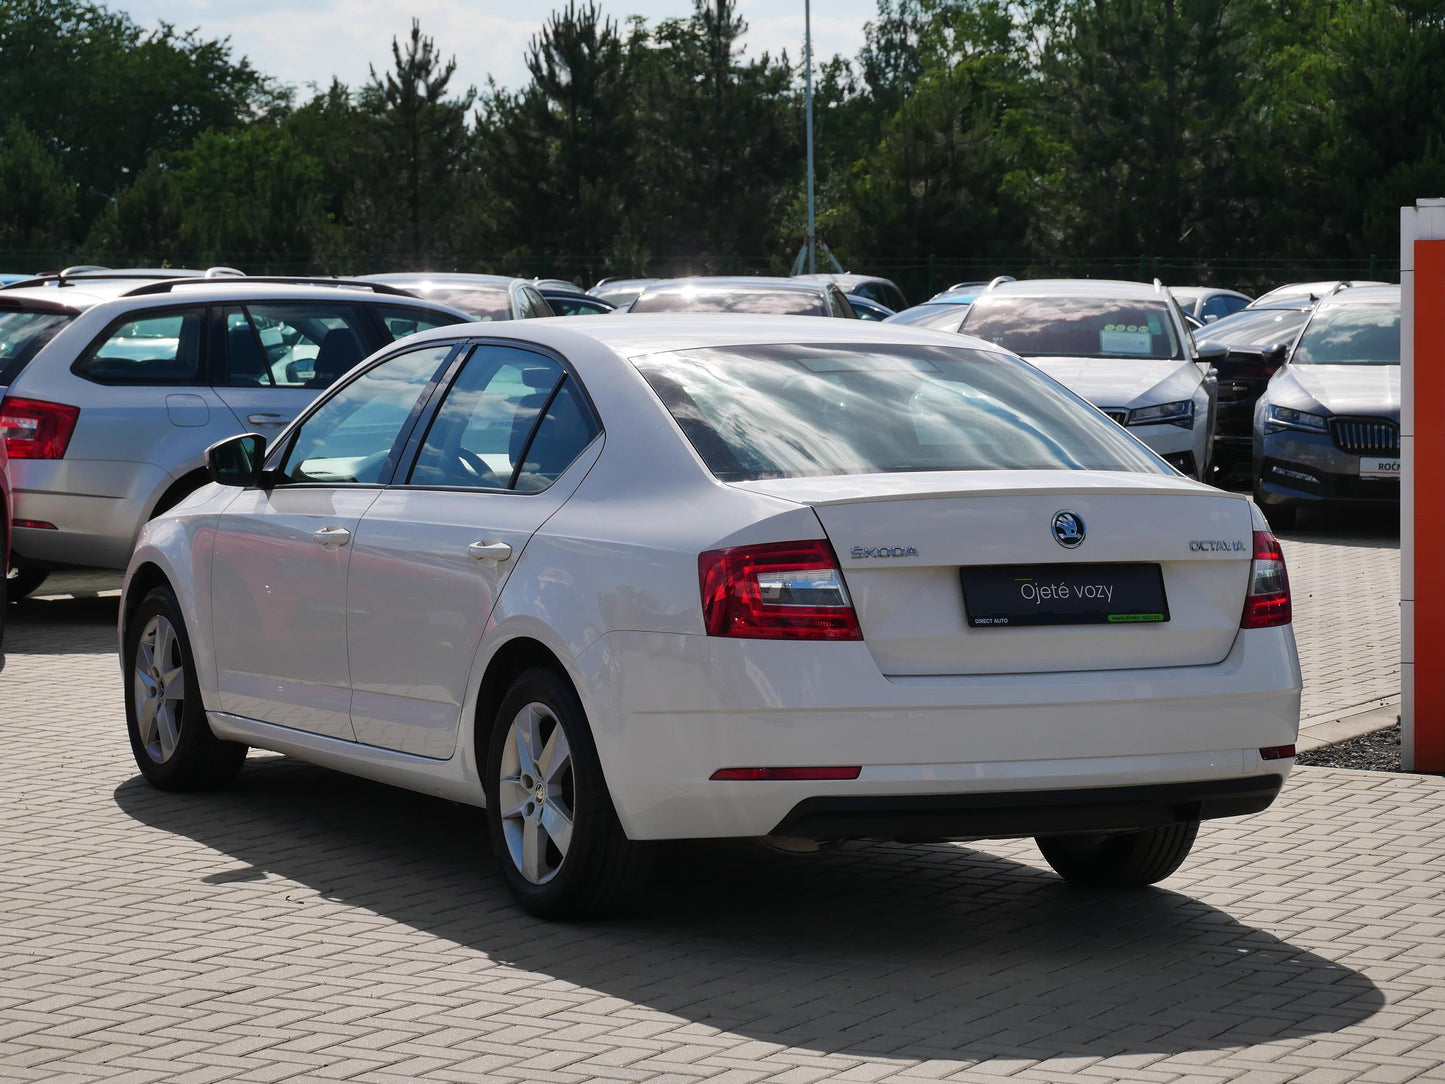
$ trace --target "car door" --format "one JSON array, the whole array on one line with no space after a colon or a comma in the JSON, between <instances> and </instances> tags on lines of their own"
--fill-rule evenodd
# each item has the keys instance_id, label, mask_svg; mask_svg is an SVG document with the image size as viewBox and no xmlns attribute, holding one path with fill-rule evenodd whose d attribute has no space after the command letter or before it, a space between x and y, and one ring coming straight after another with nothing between
<instances>
[{"instance_id":1,"label":"car door","mask_svg":"<svg viewBox=\"0 0 1445 1084\"><path fill-rule=\"evenodd\" d=\"M244 491L218 519L212 569L212 620L221 710L282 726L350 740L350 677L346 639L346 594L353 539L360 518L382 492L404 444L454 349L451 343L402 351L372 366L321 404L268 459L265 485Z\"/></svg>"},{"instance_id":2,"label":"car door","mask_svg":"<svg viewBox=\"0 0 1445 1084\"><path fill-rule=\"evenodd\" d=\"M353 678L351 719L357 741L422 756L444 758L452 755L470 674L481 637L501 591L532 535L571 495L600 448L599 425L576 378L554 358L513 345L482 344L470 353L424 435L412 438L419 447L405 484L391 485L363 515L355 540L347 609L347 644Z\"/></svg>"},{"instance_id":3,"label":"car door","mask_svg":"<svg viewBox=\"0 0 1445 1084\"><path fill-rule=\"evenodd\" d=\"M318 393L371 353L361 313L354 303L325 299L313 301L261 302L223 306L216 328L214 353L222 362L213 368L214 389L236 418L241 430L275 435L317 397Z\"/></svg>"}]
</instances>

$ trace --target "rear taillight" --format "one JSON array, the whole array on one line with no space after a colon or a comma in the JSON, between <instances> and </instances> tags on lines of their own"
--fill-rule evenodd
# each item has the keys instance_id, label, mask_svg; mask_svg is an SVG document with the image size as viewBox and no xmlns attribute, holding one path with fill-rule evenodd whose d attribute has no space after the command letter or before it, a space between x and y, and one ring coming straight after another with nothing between
<instances>
[{"instance_id":1,"label":"rear taillight","mask_svg":"<svg viewBox=\"0 0 1445 1084\"><path fill-rule=\"evenodd\" d=\"M1248 629L1282 626L1291 623L1292 611L1288 578L1282 551L1276 538L1268 531L1257 531L1253 533L1254 555L1251 569L1249 589L1241 622L1241 628Z\"/></svg>"},{"instance_id":2,"label":"rear taillight","mask_svg":"<svg viewBox=\"0 0 1445 1084\"><path fill-rule=\"evenodd\" d=\"M836 558L829 543L822 539L739 547L702 553L698 560L704 622L708 635L756 639L861 640L861 631Z\"/></svg>"},{"instance_id":3,"label":"rear taillight","mask_svg":"<svg viewBox=\"0 0 1445 1084\"><path fill-rule=\"evenodd\" d=\"M63 457L75 428L80 409L69 405L7 396L0 403L0 435L4 439L6 451L10 459L59 459Z\"/></svg>"}]
</instances>

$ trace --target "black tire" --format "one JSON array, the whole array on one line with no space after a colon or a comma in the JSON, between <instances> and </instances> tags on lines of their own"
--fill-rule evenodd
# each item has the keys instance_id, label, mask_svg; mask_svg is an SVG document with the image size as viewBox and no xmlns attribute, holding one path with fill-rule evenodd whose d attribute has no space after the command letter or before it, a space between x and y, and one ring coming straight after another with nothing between
<instances>
[{"instance_id":1,"label":"black tire","mask_svg":"<svg viewBox=\"0 0 1445 1084\"><path fill-rule=\"evenodd\" d=\"M1188 855L1197 836L1200 822L1191 821L1131 832L1098 834L1037 837L1036 842L1047 863L1064 879L1086 887L1112 889L1139 888L1157 883L1176 871Z\"/></svg>"},{"instance_id":2,"label":"black tire","mask_svg":"<svg viewBox=\"0 0 1445 1084\"><path fill-rule=\"evenodd\" d=\"M9 581L8 568L4 565L0 565L0 649L3 649L3 644L6 621L7 607L7 597ZM6 553L4 533L0 530L0 560L4 559Z\"/></svg>"},{"instance_id":3,"label":"black tire","mask_svg":"<svg viewBox=\"0 0 1445 1084\"><path fill-rule=\"evenodd\" d=\"M155 587L145 596L126 625L124 649L124 685L128 735L136 763L146 780L160 789L182 791L214 789L231 783L240 771L247 753L246 745L217 739L210 728L201 699L190 645L181 610L170 587ZM184 684L177 698L147 698L147 689L165 691L165 681L156 676L178 672ZM151 710L149 721L143 726L140 715L148 703L161 703L163 709ZM160 632L162 621L171 629L172 638L162 643L151 635Z\"/></svg>"},{"instance_id":4,"label":"black tire","mask_svg":"<svg viewBox=\"0 0 1445 1084\"><path fill-rule=\"evenodd\" d=\"M519 904L531 914L548 919L575 919L613 913L625 905L645 878L651 849L628 840L616 816L584 711L571 685L551 669L533 668L520 675L503 698L488 739L484 781L489 838L504 879ZM520 781L526 770L511 763L519 757L516 745L508 749L514 726L529 708L539 717L537 732L545 748L555 728L560 727L570 755L570 766L552 783L545 782L540 764L531 765L539 772L530 786ZM546 840L540 852L541 878L528 877L512 847L523 848L528 825L548 812L560 811L570 815L570 838L563 853L544 831L535 838ZM520 811L524 794L528 812L504 820L503 802ZM509 759L508 795L502 795L504 752ZM539 786L547 793L534 804L529 797Z\"/></svg>"},{"instance_id":5,"label":"black tire","mask_svg":"<svg viewBox=\"0 0 1445 1084\"><path fill-rule=\"evenodd\" d=\"M33 593L45 582L49 575L49 570L28 565L12 563L7 575L7 588L8 600L17 602Z\"/></svg>"}]
</instances>

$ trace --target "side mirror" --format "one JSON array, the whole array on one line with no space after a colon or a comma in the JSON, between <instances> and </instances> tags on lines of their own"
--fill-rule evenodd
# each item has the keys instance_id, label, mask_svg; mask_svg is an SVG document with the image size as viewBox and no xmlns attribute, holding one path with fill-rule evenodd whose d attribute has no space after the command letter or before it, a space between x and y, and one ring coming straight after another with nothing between
<instances>
[{"instance_id":1,"label":"side mirror","mask_svg":"<svg viewBox=\"0 0 1445 1084\"><path fill-rule=\"evenodd\" d=\"M1289 342L1281 341L1265 348L1261 352L1261 356L1264 362L1273 368L1280 366L1285 360L1288 352Z\"/></svg>"},{"instance_id":2,"label":"side mirror","mask_svg":"<svg viewBox=\"0 0 1445 1084\"><path fill-rule=\"evenodd\" d=\"M1199 360L1211 360L1224 357L1229 353L1229 348L1223 344L1213 340L1206 339L1196 343L1196 353Z\"/></svg>"},{"instance_id":3,"label":"side mirror","mask_svg":"<svg viewBox=\"0 0 1445 1084\"><path fill-rule=\"evenodd\" d=\"M246 488L259 484L267 443L266 438L258 434L244 434L218 442L207 449L206 456L207 468L211 481L222 485Z\"/></svg>"}]
</instances>

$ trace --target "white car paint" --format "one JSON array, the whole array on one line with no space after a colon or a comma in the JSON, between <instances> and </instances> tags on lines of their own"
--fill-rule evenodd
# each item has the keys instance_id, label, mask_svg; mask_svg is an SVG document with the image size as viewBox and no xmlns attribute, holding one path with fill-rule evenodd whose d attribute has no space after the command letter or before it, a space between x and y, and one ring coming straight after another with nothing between
<instances>
[{"instance_id":1,"label":"white car paint","mask_svg":"<svg viewBox=\"0 0 1445 1084\"><path fill-rule=\"evenodd\" d=\"M127 573L121 635L137 582L170 581L190 631L202 701L216 735L423 792L481 805L478 702L487 667L506 645L523 636L550 650L582 700L621 825L631 839L765 835L807 797L1022 792L1285 777L1290 759L1261 760L1259 750L1295 742L1301 681L1291 628L1239 629L1251 554L1192 549L1195 538L1247 539L1267 526L1247 500L1173 475L1076 471L980 471L722 483L709 471L629 358L690 345L844 342L986 348L975 340L905 327L786 318L664 316L528 322L493 338L563 356L587 389L605 431L550 489L537 494L444 493L381 486L336 490L243 490L210 484L144 529ZM723 547L828 537L837 553L865 635L859 642L759 641L706 636L699 599L698 554ZM1175 617L1170 626L970 629L963 624L956 573L963 563L1103 561L1159 561ZM276 590L267 613L243 613L239 583L256 599L257 570L231 537L228 520L242 514L272 517L271 560L290 537L308 596ZM852 781L721 782L708 779L719 767L859 764ZM1048 529L1058 508L1076 510L1092 527L1087 551L1060 550ZM882 566L849 557L852 546L906 543L920 552L912 566ZM510 539L506 573L462 558L471 539ZM320 526L351 529L354 544L336 550L301 539ZM407 342L489 341L485 330L446 328Z\"/></svg>"},{"instance_id":2,"label":"white car paint","mask_svg":"<svg viewBox=\"0 0 1445 1084\"><path fill-rule=\"evenodd\" d=\"M1121 359L1091 359L1034 357L1028 361L1104 411L1125 410L1186 400L1194 401L1195 423L1189 430L1168 423L1130 426L1131 432L1163 457L1189 451L1198 465L1206 461L1210 437L1210 396L1199 363L1191 360Z\"/></svg>"}]
</instances>

